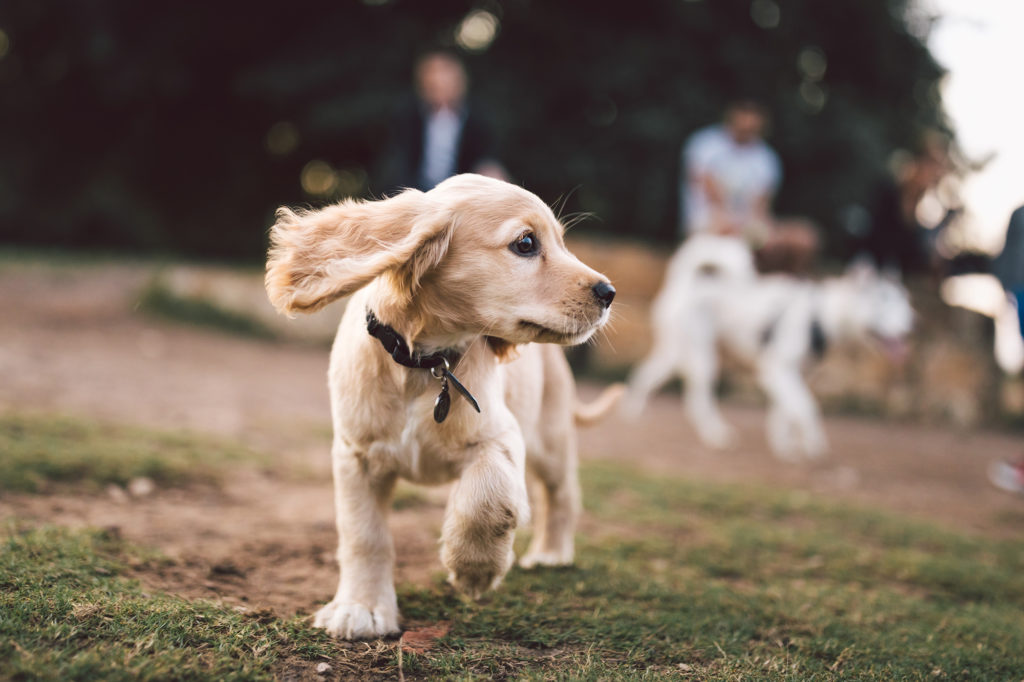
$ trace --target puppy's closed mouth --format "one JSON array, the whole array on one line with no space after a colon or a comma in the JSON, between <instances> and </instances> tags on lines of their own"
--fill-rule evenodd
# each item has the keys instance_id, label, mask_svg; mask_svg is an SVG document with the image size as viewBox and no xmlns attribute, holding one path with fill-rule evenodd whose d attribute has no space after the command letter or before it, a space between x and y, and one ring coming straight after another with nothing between
<instances>
[{"instance_id":1,"label":"puppy's closed mouth","mask_svg":"<svg viewBox=\"0 0 1024 682\"><path fill-rule=\"evenodd\" d=\"M588 337L593 330L592 328L581 330L575 332L559 331L537 323L521 319L518 323L519 326L532 332L536 335L536 341L541 342L561 344L563 345L568 344L580 343Z\"/></svg>"}]
</instances>

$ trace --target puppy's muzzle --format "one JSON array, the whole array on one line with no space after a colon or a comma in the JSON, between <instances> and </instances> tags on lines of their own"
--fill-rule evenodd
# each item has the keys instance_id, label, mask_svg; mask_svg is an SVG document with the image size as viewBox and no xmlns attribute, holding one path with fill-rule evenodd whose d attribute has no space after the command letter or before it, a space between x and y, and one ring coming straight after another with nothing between
<instances>
[{"instance_id":1,"label":"puppy's muzzle","mask_svg":"<svg viewBox=\"0 0 1024 682\"><path fill-rule=\"evenodd\" d=\"M604 281L600 281L592 286L593 293L599 305L605 309L609 308L616 294L615 288L609 283Z\"/></svg>"}]
</instances>

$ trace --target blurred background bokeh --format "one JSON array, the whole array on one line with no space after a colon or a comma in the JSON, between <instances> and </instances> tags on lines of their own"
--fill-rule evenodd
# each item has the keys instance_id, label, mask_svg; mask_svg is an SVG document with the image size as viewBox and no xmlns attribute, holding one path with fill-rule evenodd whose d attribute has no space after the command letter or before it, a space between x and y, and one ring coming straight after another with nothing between
<instances>
[{"instance_id":1,"label":"blurred background bokeh","mask_svg":"<svg viewBox=\"0 0 1024 682\"><path fill-rule=\"evenodd\" d=\"M327 360L344 301L294 320L275 313L263 284L268 232L279 205L319 207L344 198L379 199L396 190L391 156L397 123L413 102L415 63L425 51L443 47L465 64L471 112L489 123L488 151L501 174L539 195L570 225L566 245L617 286L611 321L589 346L569 351L583 400L626 376L651 347L650 305L681 237L684 144L720 121L729 104L752 99L768 116L763 142L777 153L781 176L770 213L814 235L814 252L799 276L818 281L841 273L872 233L882 249L917 251L922 268L901 272L917 321L900 362L872 342L831 344L822 362L807 362L806 380L821 407L832 451L818 461L781 462L766 447L764 396L750 367L726 359L719 391L727 419L740 432L737 448L722 453L701 445L680 410L680 382L669 383L635 422L616 414L579 433L585 507L579 568L535 579L519 573L480 609L454 603L436 552L446 493L399 486L394 516L402 610L414 619L456 621L446 647L472 652L470 668L446 653L405 671L411 679L460 674L489 677L831 679L1020 678L1024 497L1024 342L1013 294L1024 298L1024 210L1010 214L1024 203L1024 90L1020 84L1022 0L362 0L306 1L0 0L0 560L19 546L22 563L0 562L0 593L16 616L0 626L0 679L10 658L14 678L80 679L50 655L61 648L93 678L218 677L208 655L216 649L237 678L241 651L267 649L252 632L286 632L274 615L303 618L328 600L336 577ZM95 528L168 558L80 566L79 551L39 550L37 540L5 539L23 524ZM246 621L237 645L193 637L191 615L157 627L150 592L217 601ZM289 665L301 649L311 680L373 673L395 647L345 647L324 660L300 633L266 654ZM885 520L880 511L992 538L996 545ZM136 600L106 582L122 563L145 592ZM535 668L558 654L623 668ZM119 640L107 624L125 620L135 629L122 650L95 644ZM879 186L887 190L890 226L874 214ZM522 606L523 618L495 608L504 598ZM168 653L169 667L135 669ZM1005 240L1004 277L992 276ZM610 575L610 589L582 587Z\"/></svg>"},{"instance_id":2,"label":"blurred background bokeh","mask_svg":"<svg viewBox=\"0 0 1024 682\"><path fill-rule=\"evenodd\" d=\"M396 190L385 152L394 142L396 117L412 100L414 65L423 52L444 47L462 60L468 73L470 105L493 129L493 152L507 177L540 195L573 223L569 244L580 257L611 276L620 290L616 326L596 349L573 359L599 377L622 377L649 346L648 304L661 282L665 260L680 239L681 148L694 132L720 120L728 103L752 98L770 115L765 141L778 153L783 175L772 212L806 221L818 237L812 276L834 273L854 256L876 187L899 174L925 134L941 134L949 143L949 172L916 205L920 225L933 226L949 208L957 213L938 244L943 257L985 256L1000 250L1009 214L1024 198L1013 172L1021 142L1012 120L1014 90L999 68L1012 62L1012 27L1021 12L996 1L966 7L944 0L638 0L628 3L510 0L351 0L270 5L229 0L161 7L118 0L9 0L0 5L0 246L17 249L118 253L175 261L137 298L173 314L194 303L228 310L232 324L286 338L330 342L338 311L298 324L274 316L258 281L276 206L319 205L347 197L380 198ZM818 381L817 390L834 404L974 424L1024 410L1024 386L1007 387L993 360L992 318L1006 297L995 279L962 278L943 288L934 273L907 277L920 317L913 371L868 367L856 358ZM249 268L242 274L191 268L197 262ZM996 185L978 182L1000 170Z\"/></svg>"},{"instance_id":3,"label":"blurred background bokeh","mask_svg":"<svg viewBox=\"0 0 1024 682\"><path fill-rule=\"evenodd\" d=\"M639 0L627 3L509 0L357 0L273 4L227 1L162 6L113 0L9 0L0 5L0 179L0 226L3 242L168 252L195 257L260 261L276 205L380 195L386 188L378 163L393 114L411 88L413 58L427 47L448 46L462 54L470 75L472 97L492 118L502 159L512 179L551 201L564 197L565 211L593 213L584 230L669 245L677 238L679 149L688 134L718 118L727 101L741 95L765 102L774 118L768 138L783 160L785 177L775 205L778 213L808 216L821 225L827 256L841 257L845 248L843 218L923 127L948 127L939 88L944 73L926 47L933 9L903 0Z\"/></svg>"}]
</instances>

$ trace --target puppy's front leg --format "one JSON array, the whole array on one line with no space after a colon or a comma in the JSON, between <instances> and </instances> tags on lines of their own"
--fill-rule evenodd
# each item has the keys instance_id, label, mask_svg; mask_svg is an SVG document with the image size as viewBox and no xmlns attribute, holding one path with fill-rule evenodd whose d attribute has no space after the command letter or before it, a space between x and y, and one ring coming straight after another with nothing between
<instances>
[{"instance_id":1,"label":"puppy's front leg","mask_svg":"<svg viewBox=\"0 0 1024 682\"><path fill-rule=\"evenodd\" d=\"M470 458L449 498L442 534L442 562L449 571L449 582L461 592L475 599L485 591L498 585L514 561L513 541L516 525L527 520L529 515L524 469L525 452L521 436L479 446L477 453L470 453Z\"/></svg>"},{"instance_id":2,"label":"puppy's front leg","mask_svg":"<svg viewBox=\"0 0 1024 682\"><path fill-rule=\"evenodd\" d=\"M338 558L341 574L336 597L316 614L313 625L327 629L331 635L347 639L369 639L399 632L397 603L393 581L394 547L387 523L387 512L395 481L395 476L374 477L367 473L354 452L336 444L333 456L335 487L335 501L339 539Z\"/></svg>"}]
</instances>

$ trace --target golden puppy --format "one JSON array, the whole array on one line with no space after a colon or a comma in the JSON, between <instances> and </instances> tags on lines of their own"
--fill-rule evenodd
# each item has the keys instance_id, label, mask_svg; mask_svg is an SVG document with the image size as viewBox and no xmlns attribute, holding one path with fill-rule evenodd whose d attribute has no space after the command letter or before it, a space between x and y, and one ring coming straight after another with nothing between
<instances>
[{"instance_id":1,"label":"golden puppy","mask_svg":"<svg viewBox=\"0 0 1024 682\"><path fill-rule=\"evenodd\" d=\"M609 409L616 396L609 391L594 405L578 410L572 376L561 349L546 344L577 344L586 340L607 321L615 291L606 278L581 263L564 247L563 228L548 207L532 193L502 181L470 174L453 177L427 193L411 190L378 202L345 201L318 211L294 212L283 207L272 230L266 277L268 295L279 312L312 311L351 293L332 351L329 378L334 434L332 451L341 577L335 598L317 613L314 624L347 639L370 638L400 631L392 573L394 548L385 517L397 477L426 485L456 480L444 515L441 557L453 586L474 598L499 583L513 562L513 534L529 515L525 474L528 469L539 480L534 537L521 565L563 565L573 562L573 534L580 506L574 418L587 422Z\"/></svg>"}]
</instances>

